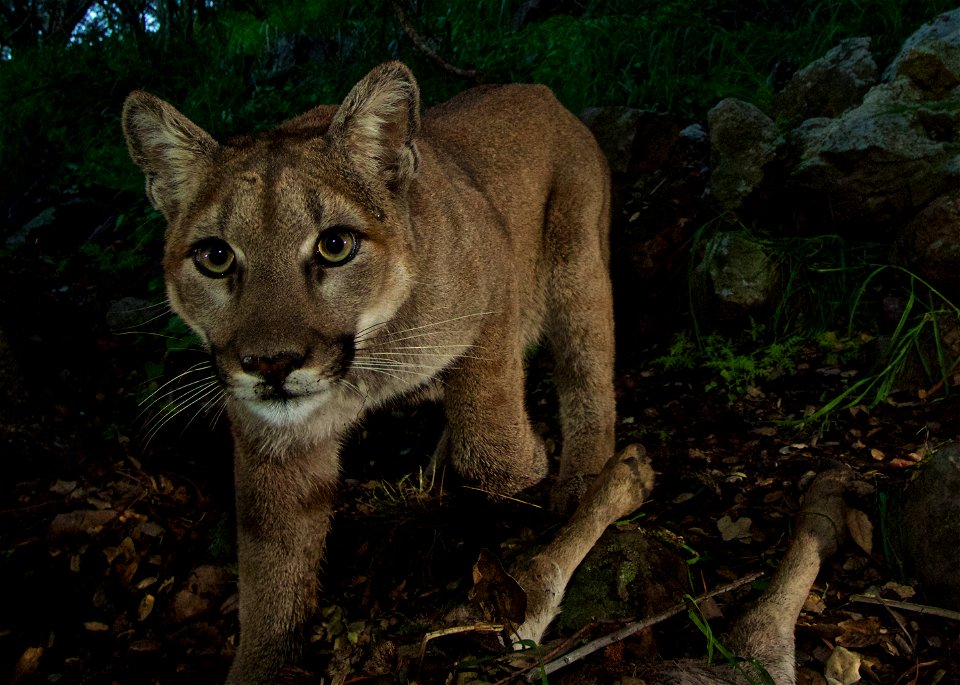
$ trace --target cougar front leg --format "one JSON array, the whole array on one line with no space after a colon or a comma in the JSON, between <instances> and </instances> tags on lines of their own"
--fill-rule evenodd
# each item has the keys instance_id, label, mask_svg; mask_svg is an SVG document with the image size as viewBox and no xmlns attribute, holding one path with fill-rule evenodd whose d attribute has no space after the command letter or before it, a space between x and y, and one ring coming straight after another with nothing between
<instances>
[{"instance_id":1,"label":"cougar front leg","mask_svg":"<svg viewBox=\"0 0 960 685\"><path fill-rule=\"evenodd\" d=\"M524 393L524 372L519 345L501 345L485 337L484 349L477 356L461 359L459 369L448 380L444 388L445 406L448 422L438 450L446 452L458 473L496 495L511 495L542 480L547 473L547 460L542 441L534 434L525 408Z\"/></svg>"},{"instance_id":2,"label":"cougar front leg","mask_svg":"<svg viewBox=\"0 0 960 685\"><path fill-rule=\"evenodd\" d=\"M257 450L248 449L238 438L235 463L238 524L240 623L240 645L226 685L274 684L281 669L295 660L300 652L302 627L317 607L318 569L333 507L338 467L337 444L335 439L313 451L293 450L288 454L264 456Z\"/></svg>"}]
</instances>

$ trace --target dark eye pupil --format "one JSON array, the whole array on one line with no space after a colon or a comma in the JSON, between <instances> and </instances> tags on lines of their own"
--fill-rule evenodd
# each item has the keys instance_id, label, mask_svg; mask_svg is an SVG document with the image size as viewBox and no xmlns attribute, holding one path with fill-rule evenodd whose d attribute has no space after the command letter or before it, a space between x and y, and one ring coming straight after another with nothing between
<instances>
[{"instance_id":1,"label":"dark eye pupil","mask_svg":"<svg viewBox=\"0 0 960 685\"><path fill-rule=\"evenodd\" d=\"M325 238L325 245L326 251L334 255L338 255L346 248L346 240L340 235L338 234Z\"/></svg>"},{"instance_id":2,"label":"dark eye pupil","mask_svg":"<svg viewBox=\"0 0 960 685\"><path fill-rule=\"evenodd\" d=\"M228 263L230 256L228 251L221 246L210 247L207 254L207 258L210 263L216 266L222 266Z\"/></svg>"}]
</instances>

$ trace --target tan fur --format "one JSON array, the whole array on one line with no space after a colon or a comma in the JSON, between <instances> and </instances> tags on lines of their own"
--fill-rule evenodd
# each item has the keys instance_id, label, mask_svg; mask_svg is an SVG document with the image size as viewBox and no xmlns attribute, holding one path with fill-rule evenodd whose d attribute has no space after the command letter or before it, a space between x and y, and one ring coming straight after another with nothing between
<instances>
[{"instance_id":1,"label":"tan fur","mask_svg":"<svg viewBox=\"0 0 960 685\"><path fill-rule=\"evenodd\" d=\"M269 132L219 144L167 103L140 91L129 95L122 120L132 158L146 174L148 198L169 220L164 264L170 304L209 347L225 390L235 444L239 546L241 644L228 683L267 683L297 655L297 632L315 606L319 565L339 470L339 442L365 412L403 395L443 394L448 421L439 450L464 477L495 493L510 494L539 482L547 472L545 454L524 410L523 350L543 338L554 352L564 441L557 502L574 499L613 452L613 327L608 265L609 181L605 160L587 129L542 86L477 87L419 116L418 85L405 65L390 62L374 69L337 107L319 107ZM325 266L314 258L318 237L341 226L361 236L356 256L339 266ZM236 268L222 279L202 274L195 262L197 248L212 238L233 250Z\"/></svg>"}]
</instances>

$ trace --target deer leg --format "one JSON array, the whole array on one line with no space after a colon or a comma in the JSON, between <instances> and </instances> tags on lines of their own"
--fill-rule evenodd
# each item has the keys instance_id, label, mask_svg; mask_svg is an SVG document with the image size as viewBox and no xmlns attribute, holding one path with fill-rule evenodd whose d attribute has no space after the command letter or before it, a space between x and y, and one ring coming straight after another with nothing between
<instances>
[{"instance_id":1,"label":"deer leg","mask_svg":"<svg viewBox=\"0 0 960 685\"><path fill-rule=\"evenodd\" d=\"M643 446L634 444L629 446L610 459L582 499L569 521L545 549L513 571L513 575L527 595L527 609L525 621L517 630L518 639L539 642L549 624L558 613L566 587L575 570L609 525L639 508L653 487L654 475Z\"/></svg>"},{"instance_id":2,"label":"deer leg","mask_svg":"<svg viewBox=\"0 0 960 685\"><path fill-rule=\"evenodd\" d=\"M835 552L846 533L846 509L842 495L852 480L851 470L834 469L820 474L811 485L798 518L796 532L781 563L767 588L754 606L741 615L731 630L729 647L737 654L757 659L778 685L795 683L795 661L794 628L803 605L824 561Z\"/></svg>"}]
</instances>

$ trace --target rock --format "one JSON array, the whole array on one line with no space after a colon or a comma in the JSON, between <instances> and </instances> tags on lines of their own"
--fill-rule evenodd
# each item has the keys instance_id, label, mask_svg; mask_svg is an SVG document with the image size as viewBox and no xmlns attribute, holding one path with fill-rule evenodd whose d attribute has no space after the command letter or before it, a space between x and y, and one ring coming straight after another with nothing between
<instances>
[{"instance_id":1,"label":"rock","mask_svg":"<svg viewBox=\"0 0 960 685\"><path fill-rule=\"evenodd\" d=\"M799 163L792 169L788 184L792 202L804 221L821 231L840 226L855 237L884 238L877 230L892 230L954 185L960 177L960 90L949 85L960 71L960 33L954 25L960 21L960 9L919 30L908 41L881 84L869 89L860 105L831 120L816 119L806 122L790 136L799 150Z\"/></svg>"},{"instance_id":2,"label":"rock","mask_svg":"<svg viewBox=\"0 0 960 685\"><path fill-rule=\"evenodd\" d=\"M935 199L902 230L895 247L894 260L929 282L936 284L937 288L953 301L960 301L960 203L960 190L953 189Z\"/></svg>"},{"instance_id":3,"label":"rock","mask_svg":"<svg viewBox=\"0 0 960 685\"><path fill-rule=\"evenodd\" d=\"M207 564L197 567L191 573L188 579L174 597L173 604L173 612L175 621L181 623L189 621L209 612L223 595L228 575L221 567Z\"/></svg>"},{"instance_id":4,"label":"rock","mask_svg":"<svg viewBox=\"0 0 960 685\"><path fill-rule=\"evenodd\" d=\"M732 98L728 98L720 102L707 113L713 168L706 192L722 211L735 211L741 208L747 197L759 187L764 178L764 167L775 158L777 141L779 134L774 122L754 105Z\"/></svg>"},{"instance_id":5,"label":"rock","mask_svg":"<svg viewBox=\"0 0 960 685\"><path fill-rule=\"evenodd\" d=\"M775 117L791 127L813 117L835 117L850 108L859 105L870 88L877 83L879 74L878 68L869 50L870 38L848 38L827 52L825 56L813 62L795 74L780 93L774 97L773 108Z\"/></svg>"},{"instance_id":6,"label":"rock","mask_svg":"<svg viewBox=\"0 0 960 685\"><path fill-rule=\"evenodd\" d=\"M79 510L67 513L59 514L51 521L48 531L48 541L52 544L58 544L96 533L117 518L119 512L109 509L101 510Z\"/></svg>"},{"instance_id":7,"label":"rock","mask_svg":"<svg viewBox=\"0 0 960 685\"><path fill-rule=\"evenodd\" d=\"M848 111L843 117L804 130L805 146L800 163L791 174L790 188L798 193L795 204L816 224L830 226L864 227L889 226L920 208L954 184L960 176L960 146L953 142L941 142L927 132L921 110L894 107L890 102L874 103Z\"/></svg>"},{"instance_id":8,"label":"rock","mask_svg":"<svg viewBox=\"0 0 960 685\"><path fill-rule=\"evenodd\" d=\"M685 587L687 571L684 561L672 550L637 530L621 530L611 529L604 534L576 571L568 587L557 623L561 630L573 631L595 619L621 620L639 616L651 616L666 609L674 603L676 598L688 591Z\"/></svg>"},{"instance_id":9,"label":"rock","mask_svg":"<svg viewBox=\"0 0 960 685\"><path fill-rule=\"evenodd\" d=\"M614 286L616 314L621 340L630 340L667 330L664 320L678 311L680 293L686 293L685 279L693 233L700 224L701 201L708 176L709 142L703 127L673 118L645 113L635 126L636 136L632 144L627 174L614 175L614 208L611 235L611 273ZM645 292L646 296L638 299L636 292Z\"/></svg>"},{"instance_id":10,"label":"rock","mask_svg":"<svg viewBox=\"0 0 960 685\"><path fill-rule=\"evenodd\" d=\"M18 247L25 244L33 231L39 228L44 228L53 224L57 218L57 212L56 207L47 207L32 219L25 224L16 232L9 236L5 242L8 247Z\"/></svg>"},{"instance_id":11,"label":"rock","mask_svg":"<svg viewBox=\"0 0 960 685\"><path fill-rule=\"evenodd\" d=\"M624 173L628 170L638 123L644 111L628 107L597 107L584 110L580 118L590 129L607 158L612 173Z\"/></svg>"},{"instance_id":12,"label":"rock","mask_svg":"<svg viewBox=\"0 0 960 685\"><path fill-rule=\"evenodd\" d=\"M905 42L901 51L885 71L883 77L885 81L895 81L902 78L908 79L915 88L938 98L945 96L948 92L960 84L960 8L941 15L931 22L921 27Z\"/></svg>"},{"instance_id":13,"label":"rock","mask_svg":"<svg viewBox=\"0 0 960 685\"><path fill-rule=\"evenodd\" d=\"M744 314L758 309L769 303L778 289L779 276L776 264L768 255L762 245L742 233L736 232L720 232L708 241L702 262L697 266L694 276L696 285L703 295L698 300L705 309L709 309L713 318L725 319L738 318Z\"/></svg>"},{"instance_id":14,"label":"rock","mask_svg":"<svg viewBox=\"0 0 960 685\"><path fill-rule=\"evenodd\" d=\"M956 497L960 489L960 444L953 443L939 450L919 467L917 476L908 486L898 524L901 534L907 566L921 582L928 603L960 611L960 540L960 498Z\"/></svg>"}]
</instances>

